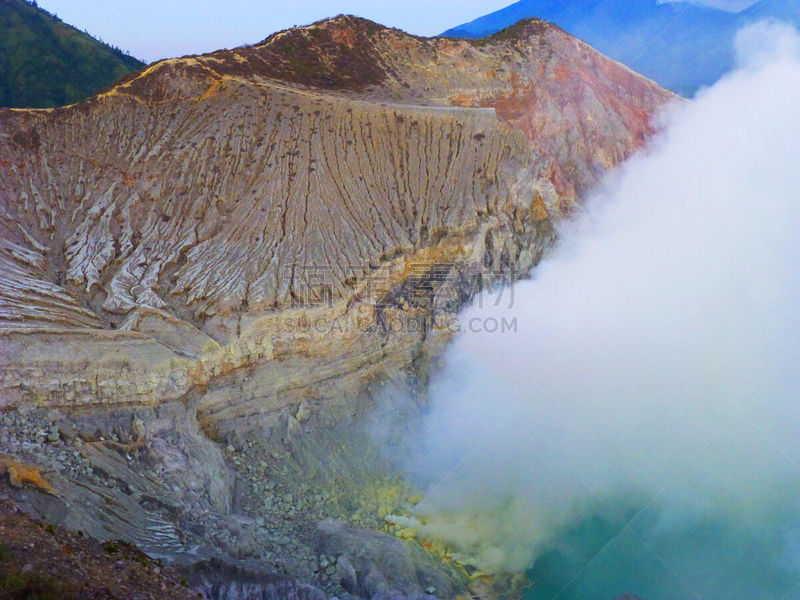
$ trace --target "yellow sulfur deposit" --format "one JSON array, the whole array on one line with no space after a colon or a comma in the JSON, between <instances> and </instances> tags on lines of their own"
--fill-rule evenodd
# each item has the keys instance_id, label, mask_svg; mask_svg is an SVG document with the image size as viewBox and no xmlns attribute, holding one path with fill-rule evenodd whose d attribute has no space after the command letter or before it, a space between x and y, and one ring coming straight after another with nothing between
<instances>
[{"instance_id":1,"label":"yellow sulfur deposit","mask_svg":"<svg viewBox=\"0 0 800 600\"><path fill-rule=\"evenodd\" d=\"M7 456L0 455L0 474L8 473L10 484L14 487L20 488L27 484L44 492L54 495L59 495L44 478L39 467L19 462Z\"/></svg>"}]
</instances>

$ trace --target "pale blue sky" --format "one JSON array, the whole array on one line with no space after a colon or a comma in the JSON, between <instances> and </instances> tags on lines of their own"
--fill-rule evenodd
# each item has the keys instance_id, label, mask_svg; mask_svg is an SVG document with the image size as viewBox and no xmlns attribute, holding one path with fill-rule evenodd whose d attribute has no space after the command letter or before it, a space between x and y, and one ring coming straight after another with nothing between
<instances>
[{"instance_id":1,"label":"pale blue sky","mask_svg":"<svg viewBox=\"0 0 800 600\"><path fill-rule=\"evenodd\" d=\"M136 0L37 0L40 6L56 14L65 21L129 52L139 58L148 62L163 58L211 51L259 41L276 31L296 25L303 25L341 13L355 14L420 35L433 35L511 4L514 0L287 0L281 3L270 0ZM702 0L706 3L733 8L754 0Z\"/></svg>"}]
</instances>

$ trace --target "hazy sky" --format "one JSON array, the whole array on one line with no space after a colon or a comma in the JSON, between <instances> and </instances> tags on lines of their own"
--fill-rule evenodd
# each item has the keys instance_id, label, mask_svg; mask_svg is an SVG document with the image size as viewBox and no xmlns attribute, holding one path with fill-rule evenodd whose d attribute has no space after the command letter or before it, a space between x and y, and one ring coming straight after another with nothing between
<instances>
[{"instance_id":1,"label":"hazy sky","mask_svg":"<svg viewBox=\"0 0 800 600\"><path fill-rule=\"evenodd\" d=\"M736 11L741 10L755 3L758 0L696 0L700 3L726 10ZM695 0L687 0L691 2Z\"/></svg>"},{"instance_id":2,"label":"hazy sky","mask_svg":"<svg viewBox=\"0 0 800 600\"><path fill-rule=\"evenodd\" d=\"M196 0L46 0L39 0L39 5L56 14L65 21L129 52L139 58L148 62L161 58L206 52L260 41L273 32L296 25L303 25L341 13L355 14L420 35L433 35L511 4L512 0L341 0L306 0L279 2L272 0L230 0L226 2ZM707 3L734 9L753 2L748 0L703 0Z\"/></svg>"}]
</instances>

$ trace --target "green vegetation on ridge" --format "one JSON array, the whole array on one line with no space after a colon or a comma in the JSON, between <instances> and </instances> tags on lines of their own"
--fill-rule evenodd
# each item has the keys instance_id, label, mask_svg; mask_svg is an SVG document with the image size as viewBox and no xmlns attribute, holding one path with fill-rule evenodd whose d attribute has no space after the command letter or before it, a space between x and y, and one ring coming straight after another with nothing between
<instances>
[{"instance_id":1,"label":"green vegetation on ridge","mask_svg":"<svg viewBox=\"0 0 800 600\"><path fill-rule=\"evenodd\" d=\"M85 99L107 87L126 74L142 67L144 63L62 22L54 15L24 0L0 0L0 106L43 108L69 104Z\"/></svg>"}]
</instances>

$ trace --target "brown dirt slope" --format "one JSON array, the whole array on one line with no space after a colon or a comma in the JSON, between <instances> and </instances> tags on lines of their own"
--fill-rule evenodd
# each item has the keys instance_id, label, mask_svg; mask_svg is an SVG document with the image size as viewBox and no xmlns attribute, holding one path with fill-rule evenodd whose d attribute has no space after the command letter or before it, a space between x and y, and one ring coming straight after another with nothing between
<instances>
[{"instance_id":1,"label":"brown dirt slope","mask_svg":"<svg viewBox=\"0 0 800 600\"><path fill-rule=\"evenodd\" d=\"M0 498L0 600L21 600L25 598L37 598L43 600L131 600L196 599L197 595L181 584L180 578L129 545L119 542L99 543L76 532L72 532L33 519L21 511L9 500Z\"/></svg>"}]
</instances>

